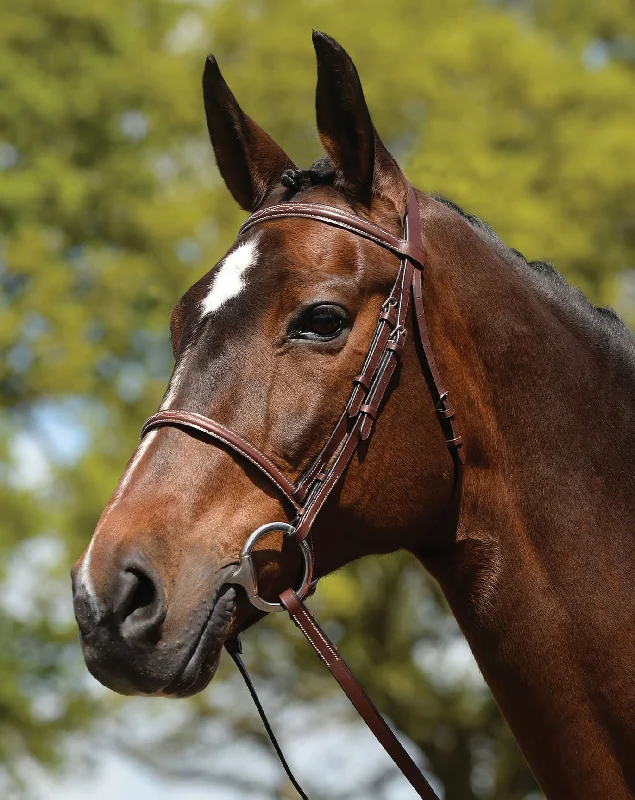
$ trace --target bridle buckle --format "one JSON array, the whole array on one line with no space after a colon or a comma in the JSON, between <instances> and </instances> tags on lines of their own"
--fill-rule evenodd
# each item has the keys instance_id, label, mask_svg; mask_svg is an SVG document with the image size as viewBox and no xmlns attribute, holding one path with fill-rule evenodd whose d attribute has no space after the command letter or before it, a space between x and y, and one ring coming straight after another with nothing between
<instances>
[{"instance_id":1,"label":"bridle buckle","mask_svg":"<svg viewBox=\"0 0 635 800\"><path fill-rule=\"evenodd\" d=\"M405 339L407 335L407 329L403 324L399 324L391 331L386 344L386 349L397 353L398 355L402 351L405 343Z\"/></svg>"}]
</instances>

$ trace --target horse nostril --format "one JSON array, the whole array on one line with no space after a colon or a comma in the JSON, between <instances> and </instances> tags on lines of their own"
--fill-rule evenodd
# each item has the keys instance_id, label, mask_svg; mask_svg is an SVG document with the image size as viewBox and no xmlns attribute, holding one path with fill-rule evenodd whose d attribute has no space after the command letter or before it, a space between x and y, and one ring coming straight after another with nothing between
<instances>
[{"instance_id":1,"label":"horse nostril","mask_svg":"<svg viewBox=\"0 0 635 800\"><path fill-rule=\"evenodd\" d=\"M165 616L165 599L162 585L158 578L145 566L137 565L125 568L120 576L119 587L114 609L118 625L122 636L127 639L157 638L160 626Z\"/></svg>"},{"instance_id":2,"label":"horse nostril","mask_svg":"<svg viewBox=\"0 0 635 800\"><path fill-rule=\"evenodd\" d=\"M127 597L121 610L121 615L124 620L128 617L138 612L143 613L151 607L156 596L155 586L150 578L138 570L131 569L127 572L133 577L129 582L129 592Z\"/></svg>"}]
</instances>

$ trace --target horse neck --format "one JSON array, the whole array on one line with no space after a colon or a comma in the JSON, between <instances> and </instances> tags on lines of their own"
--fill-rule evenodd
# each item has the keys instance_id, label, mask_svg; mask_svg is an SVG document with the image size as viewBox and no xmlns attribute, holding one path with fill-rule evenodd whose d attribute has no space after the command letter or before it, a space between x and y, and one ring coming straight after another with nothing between
<instances>
[{"instance_id":1,"label":"horse neck","mask_svg":"<svg viewBox=\"0 0 635 800\"><path fill-rule=\"evenodd\" d=\"M632 368L619 369L585 327L533 285L531 275L502 262L462 219L430 202L423 219L430 259L425 292L433 345L457 407L467 462L458 534L450 547L418 553L426 566L437 577L485 677L548 798L623 798L635 796L635 684L631 667L635 662L633 568L633 528L629 510L634 491L628 433L634 426L627 402L633 391Z\"/></svg>"}]
</instances>

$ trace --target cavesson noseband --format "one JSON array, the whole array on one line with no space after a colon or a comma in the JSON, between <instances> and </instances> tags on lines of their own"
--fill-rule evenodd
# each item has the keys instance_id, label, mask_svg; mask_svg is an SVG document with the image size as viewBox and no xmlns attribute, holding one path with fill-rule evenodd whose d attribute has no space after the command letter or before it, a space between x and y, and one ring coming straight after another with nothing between
<instances>
[{"instance_id":1,"label":"cavesson noseband","mask_svg":"<svg viewBox=\"0 0 635 800\"><path fill-rule=\"evenodd\" d=\"M250 535L242 549L237 569L226 582L243 586L252 604L266 612L286 610L334 675L367 724L421 797L432 800L436 795L418 768L396 738L302 601L315 585L312 552L308 538L317 515L344 473L360 443L370 437L405 343L407 315L411 303L424 361L424 368L439 420L454 463L454 495L458 504L461 491L464 457L454 417L454 408L449 402L433 354L425 318L422 290L422 277L426 256L423 249L420 217L415 191L409 184L403 239L356 215L334 207L308 203L288 203L274 205L252 214L239 229L239 236L259 223L287 218L305 218L343 229L374 242L400 258L400 265L392 291L384 303L361 371L353 380L353 389L344 410L324 446L297 482L293 483L262 453L238 434L206 416L184 410L165 409L150 417L143 426L141 436L158 426L171 425L200 432L232 449L262 472L291 506L294 516L292 523L273 522L259 528ZM280 603L267 602L259 596L257 578L251 558L253 547L261 537L274 530L296 539L303 554L304 566L301 584L296 590L288 589L280 597ZM241 662L237 642L232 642L228 648L246 680L262 716L263 712ZM266 720L266 726L287 773L301 796L306 797L291 774Z\"/></svg>"}]
</instances>

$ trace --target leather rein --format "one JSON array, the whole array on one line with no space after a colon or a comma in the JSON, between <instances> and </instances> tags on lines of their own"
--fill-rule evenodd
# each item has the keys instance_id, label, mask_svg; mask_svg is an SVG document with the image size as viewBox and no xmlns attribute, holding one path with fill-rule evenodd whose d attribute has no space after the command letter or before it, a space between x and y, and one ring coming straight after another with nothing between
<instances>
[{"instance_id":1,"label":"leather rein","mask_svg":"<svg viewBox=\"0 0 635 800\"><path fill-rule=\"evenodd\" d=\"M261 526L249 536L243 547L236 571L225 582L241 585L254 606L265 612L286 610L330 670L365 722L422 799L439 800L430 785L358 683L333 644L316 622L302 600L314 590L317 581L313 573L313 548L309 536L318 513L345 472L359 445L370 437L405 343L407 315L411 304L424 362L423 367L449 451L454 463L454 494L457 504L460 499L464 460L462 441L456 426L454 408L450 403L433 355L424 312L422 282L426 255L423 249L420 214L414 189L408 184L408 201L403 240L361 217L335 207L306 203L278 204L253 213L240 227L239 236L257 224L287 218L305 218L343 229L374 242L400 258L400 265L392 291L384 303L361 372L353 378L353 389L344 410L324 446L297 482L293 483L260 451L236 433L204 415L183 410L162 409L143 424L141 436L158 427L168 425L197 431L231 449L260 470L276 488L291 507L294 515L292 523L274 522ZM281 531L300 545L305 565L300 586L283 592L278 603L268 602L259 596L257 576L250 556L258 539L272 531ZM300 796L307 798L291 773L263 711L240 656L240 643L235 636L226 646L244 678L283 766Z\"/></svg>"}]
</instances>

